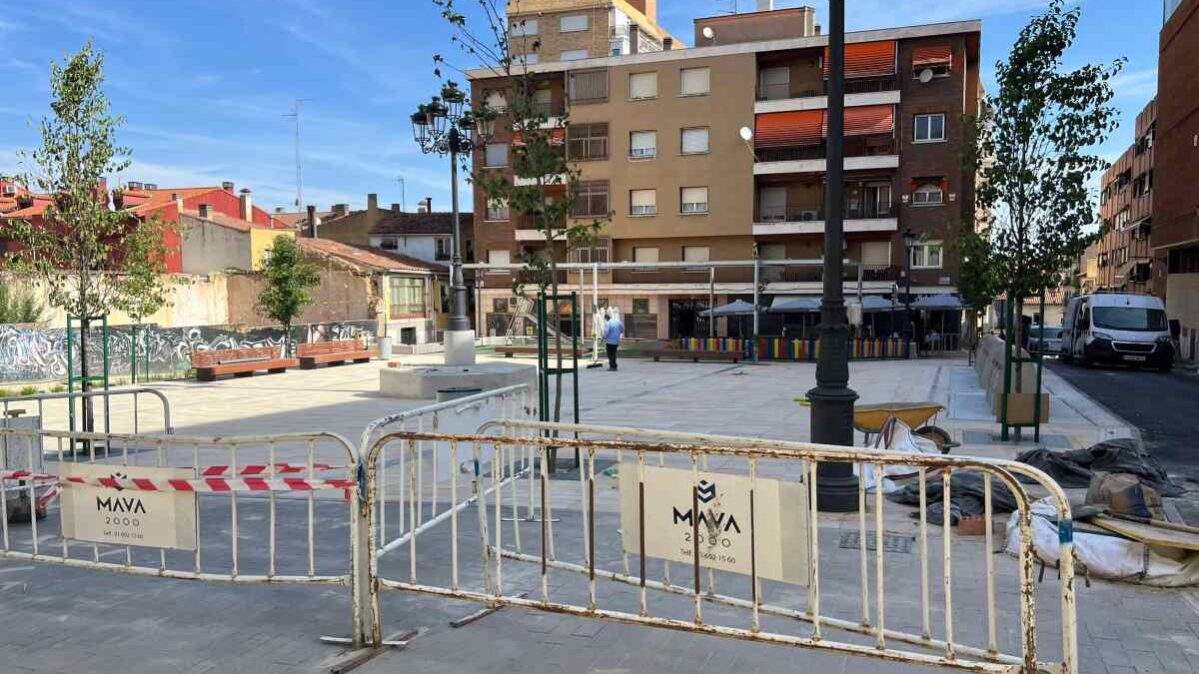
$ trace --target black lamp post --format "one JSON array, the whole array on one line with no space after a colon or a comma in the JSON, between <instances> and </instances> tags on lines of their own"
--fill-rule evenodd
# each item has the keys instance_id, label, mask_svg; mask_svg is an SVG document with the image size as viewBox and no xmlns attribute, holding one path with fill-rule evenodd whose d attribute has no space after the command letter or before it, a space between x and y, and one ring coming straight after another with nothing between
<instances>
[{"instance_id":1,"label":"black lamp post","mask_svg":"<svg viewBox=\"0 0 1199 674\"><path fill-rule=\"evenodd\" d=\"M816 372L817 385L807 393L811 403L811 440L816 443L853 446L853 407L858 395L849 388L848 357L848 330L843 293L844 142L844 0L830 0L827 165L826 210L823 261L823 289L820 334L821 349ZM857 479L853 476L852 464L823 462L817 466L817 507L824 511L849 512L857 509Z\"/></svg>"},{"instance_id":2,"label":"black lamp post","mask_svg":"<svg viewBox=\"0 0 1199 674\"><path fill-rule=\"evenodd\" d=\"M911 288L912 284L911 271L911 261L917 238L909 227L902 233L905 251L905 278L906 282L904 324L903 334L905 339L905 344L910 356L911 342L913 336L911 310Z\"/></svg>"},{"instance_id":3,"label":"black lamp post","mask_svg":"<svg viewBox=\"0 0 1199 674\"><path fill-rule=\"evenodd\" d=\"M444 86L440 96L433 97L429 103L421 104L411 116L415 140L425 154L449 155L451 161L452 229L451 275L452 305L447 327L450 333L468 333L472 330L466 312L467 303L462 268L458 181L459 154L471 156L476 149L484 147L494 133L495 114L485 108L472 112L467 104L467 95L451 82ZM458 362L446 364L473 364L473 335L467 340L470 345L469 363ZM447 343L447 361L452 357Z\"/></svg>"}]
</instances>

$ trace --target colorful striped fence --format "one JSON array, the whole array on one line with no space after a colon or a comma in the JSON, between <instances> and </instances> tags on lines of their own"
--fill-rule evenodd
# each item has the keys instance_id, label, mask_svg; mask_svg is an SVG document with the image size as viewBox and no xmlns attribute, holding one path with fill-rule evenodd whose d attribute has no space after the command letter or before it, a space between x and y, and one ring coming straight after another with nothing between
<instances>
[{"instance_id":1,"label":"colorful striped fence","mask_svg":"<svg viewBox=\"0 0 1199 674\"><path fill-rule=\"evenodd\" d=\"M758 351L760 359L775 360L816 361L819 357L820 343L818 338L792 339L777 337L766 337L758 339ZM908 350L903 339L898 337L884 338L854 338L850 340L849 356L851 360L870 359L908 358ZM708 338L693 337L680 339L680 348L686 350L736 352L752 356L752 340L726 337Z\"/></svg>"}]
</instances>

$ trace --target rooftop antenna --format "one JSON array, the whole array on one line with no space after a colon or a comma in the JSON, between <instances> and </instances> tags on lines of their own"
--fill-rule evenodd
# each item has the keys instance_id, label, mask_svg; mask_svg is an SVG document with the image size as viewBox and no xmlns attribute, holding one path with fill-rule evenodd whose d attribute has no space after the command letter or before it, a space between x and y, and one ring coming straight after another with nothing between
<instances>
[{"instance_id":1,"label":"rooftop antenna","mask_svg":"<svg viewBox=\"0 0 1199 674\"><path fill-rule=\"evenodd\" d=\"M293 118L295 123L294 134L295 157L296 167L296 193L295 206L297 209L302 208L303 201L302 192L302 167L301 144L301 123L302 103L312 99L295 98L295 100L293 112L283 115L285 117Z\"/></svg>"},{"instance_id":2,"label":"rooftop antenna","mask_svg":"<svg viewBox=\"0 0 1199 674\"><path fill-rule=\"evenodd\" d=\"M401 212L406 212L406 190L405 179L401 175L398 180L401 190Z\"/></svg>"}]
</instances>

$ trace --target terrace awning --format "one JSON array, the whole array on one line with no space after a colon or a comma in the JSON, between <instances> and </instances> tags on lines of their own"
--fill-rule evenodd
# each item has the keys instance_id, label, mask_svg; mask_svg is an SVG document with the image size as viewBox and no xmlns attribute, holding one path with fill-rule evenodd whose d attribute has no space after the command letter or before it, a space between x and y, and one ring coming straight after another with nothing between
<instances>
[{"instance_id":1,"label":"terrace awning","mask_svg":"<svg viewBox=\"0 0 1199 674\"><path fill-rule=\"evenodd\" d=\"M891 41L878 42L854 43L845 45L845 63L844 70L846 79L889 76L896 74L896 41ZM827 47L824 52L823 65L823 74L826 80L829 76L829 51Z\"/></svg>"}]
</instances>

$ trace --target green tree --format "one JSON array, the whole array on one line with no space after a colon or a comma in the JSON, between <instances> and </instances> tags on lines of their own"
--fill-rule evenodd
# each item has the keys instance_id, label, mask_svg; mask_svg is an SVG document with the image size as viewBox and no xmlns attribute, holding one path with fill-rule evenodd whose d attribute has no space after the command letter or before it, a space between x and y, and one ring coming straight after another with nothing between
<instances>
[{"instance_id":1,"label":"green tree","mask_svg":"<svg viewBox=\"0 0 1199 674\"><path fill-rule=\"evenodd\" d=\"M53 195L40 221L9 221L9 236L18 243L13 268L25 277L35 279L48 290L48 302L80 321L80 360L84 391L91 388L88 376L88 340L91 323L119 309L144 288L136 280L147 257L126 255L126 245L139 240L156 241L160 251L149 258L160 259L164 255L162 222L139 219L110 207L104 178L128 167L130 150L117 144L115 135L125 118L111 114L109 101L102 89L104 58L89 41L81 50L61 63L52 63L50 73L51 115L40 122L41 147L21 156L36 168L20 177L30 189ZM85 412L85 429L92 430L90 409Z\"/></svg>"},{"instance_id":2,"label":"green tree","mask_svg":"<svg viewBox=\"0 0 1199 674\"><path fill-rule=\"evenodd\" d=\"M278 322L284 327L283 355L290 353L290 335L292 323L313 300L309 289L320 284L320 276L316 266L303 260L299 246L292 237L282 235L277 237L264 256L263 276L267 284L258 296L257 310L260 315Z\"/></svg>"},{"instance_id":3,"label":"green tree","mask_svg":"<svg viewBox=\"0 0 1199 674\"><path fill-rule=\"evenodd\" d=\"M161 309L172 304L172 287L190 285L190 280L184 276L173 276L168 273L167 260L168 249L164 242L164 234L170 233L181 237L184 233L181 227L175 223L161 220L156 213L150 216L150 222L136 229L125 239L121 253L126 289L116 305L134 322L131 328L131 380L137 382L137 358L139 350L139 337L144 320Z\"/></svg>"},{"instance_id":4,"label":"green tree","mask_svg":"<svg viewBox=\"0 0 1199 674\"><path fill-rule=\"evenodd\" d=\"M982 114L975 120L973 158L979 176L978 205L988 216L989 244L988 249L1001 287L1017 307L1017 317L1023 310L1023 299L1060 285L1061 272L1086 246L1084 227L1094 221L1095 203L1089 184L1108 162L1087 151L1105 141L1118 123L1110 81L1124 66L1122 58L1109 65L1088 64L1072 70L1063 69L1066 52L1076 39L1081 10L1077 7L1067 10L1063 0L1052 0L1044 13L1034 17L1020 33L1007 60L996 63L997 93L986 100ZM1010 335L1020 343L1019 321ZM1021 390L1020 369L1016 370L1017 391Z\"/></svg>"},{"instance_id":5,"label":"green tree","mask_svg":"<svg viewBox=\"0 0 1199 674\"><path fill-rule=\"evenodd\" d=\"M562 139L570 136L568 111L548 109L536 96L540 83L536 75L523 65L522 54L537 53L541 45L537 37L511 37L505 9L493 0L473 0L481 17L473 25L453 0L431 0L454 30L451 42L476 63L470 65L489 71L505 85L506 110L491 110L484 101L474 107L477 120L501 123L521 137L521 146L513 148L510 171L485 169L472 173L472 179L487 196L489 203L507 204L511 218L521 220L520 227L539 230L543 240L522 250L520 260L523 265L513 289L515 294L524 295L526 284L555 296L559 293L559 264L575 249L592 245L610 214L577 216L576 207L580 190L580 172L568 158ZM553 302L550 308L557 362L552 421L561 420L563 362L560 302ZM447 63L442 55L434 55L435 75L440 78ZM508 2L510 13L520 13L519 0Z\"/></svg>"},{"instance_id":6,"label":"green tree","mask_svg":"<svg viewBox=\"0 0 1199 674\"><path fill-rule=\"evenodd\" d=\"M989 230L976 231L971 228L963 228L957 242L961 263L958 286L960 296L965 306L966 344L971 348L977 345L979 312L984 311L1001 291L1002 285L990 247Z\"/></svg>"},{"instance_id":7,"label":"green tree","mask_svg":"<svg viewBox=\"0 0 1199 674\"><path fill-rule=\"evenodd\" d=\"M0 324L24 324L41 322L44 311L44 307L30 290L16 287L0 279Z\"/></svg>"}]
</instances>

